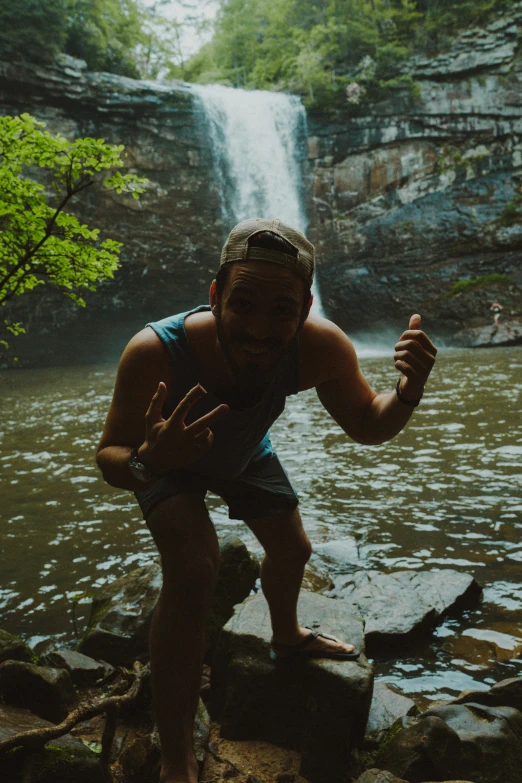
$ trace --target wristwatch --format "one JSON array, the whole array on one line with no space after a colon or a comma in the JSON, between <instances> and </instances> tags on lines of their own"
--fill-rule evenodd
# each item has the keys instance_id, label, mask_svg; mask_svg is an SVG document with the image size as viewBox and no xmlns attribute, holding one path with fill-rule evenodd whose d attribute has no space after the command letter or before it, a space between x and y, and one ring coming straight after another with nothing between
<instances>
[{"instance_id":1,"label":"wristwatch","mask_svg":"<svg viewBox=\"0 0 522 783\"><path fill-rule=\"evenodd\" d=\"M160 478L160 474L154 473L148 470L144 464L138 459L138 448L134 448L131 454L128 464L129 470L132 475L140 481L144 483L149 483L154 480Z\"/></svg>"}]
</instances>

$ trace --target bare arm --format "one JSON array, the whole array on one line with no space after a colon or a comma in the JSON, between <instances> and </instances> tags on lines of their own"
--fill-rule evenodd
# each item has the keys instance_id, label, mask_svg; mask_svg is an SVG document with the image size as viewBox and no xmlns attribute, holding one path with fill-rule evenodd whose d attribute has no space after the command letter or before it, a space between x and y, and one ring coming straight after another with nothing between
<instances>
[{"instance_id":1,"label":"bare arm","mask_svg":"<svg viewBox=\"0 0 522 783\"><path fill-rule=\"evenodd\" d=\"M134 491L142 490L148 485L133 476L129 470L128 463L132 450L138 447L138 457L151 472L159 474L185 466L204 455L212 445L213 437L210 426L214 420L228 412L228 407L223 404L188 426L184 424L185 417L194 403L206 393L201 386L194 387L179 404L168 419L163 419L162 412L168 393L167 384L171 384L172 370L169 358L161 341L151 329L143 329L129 342L120 360L113 397L96 456L96 460L106 482L113 486Z\"/></svg>"},{"instance_id":2,"label":"bare arm","mask_svg":"<svg viewBox=\"0 0 522 783\"><path fill-rule=\"evenodd\" d=\"M350 341L342 331L330 324L322 336L323 367L322 377L317 385L318 396L325 408L346 433L357 442L369 445L379 444L390 440L404 428L415 408L399 400L395 390L378 394L372 389L360 369L355 351ZM409 401L420 399L428 376L435 361L436 349L426 335L417 328L409 328L402 336L395 348L395 366L401 372L400 389L402 397ZM412 316L410 327L420 327L420 316Z\"/></svg>"}]
</instances>

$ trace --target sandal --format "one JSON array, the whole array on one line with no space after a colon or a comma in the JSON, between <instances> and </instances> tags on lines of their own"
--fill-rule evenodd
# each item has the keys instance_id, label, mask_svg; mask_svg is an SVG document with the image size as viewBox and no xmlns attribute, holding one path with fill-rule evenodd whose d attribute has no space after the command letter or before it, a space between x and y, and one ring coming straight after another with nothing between
<instances>
[{"instance_id":1,"label":"sandal","mask_svg":"<svg viewBox=\"0 0 522 783\"><path fill-rule=\"evenodd\" d=\"M295 645L287 645L277 642L272 638L271 643L270 658L274 661L283 661L294 660L298 658L309 658L313 657L320 658L329 658L339 660L355 660L359 658L361 652L354 651L347 653L339 653L333 652L330 654L309 652L305 649L315 638L320 637L334 641L340 641L328 634L319 632L307 626L304 626L311 632L302 641Z\"/></svg>"}]
</instances>

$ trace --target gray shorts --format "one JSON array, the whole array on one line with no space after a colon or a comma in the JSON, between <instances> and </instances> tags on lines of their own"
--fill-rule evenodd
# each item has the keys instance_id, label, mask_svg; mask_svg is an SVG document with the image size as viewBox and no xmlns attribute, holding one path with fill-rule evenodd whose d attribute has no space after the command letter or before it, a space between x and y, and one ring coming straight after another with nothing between
<instances>
[{"instance_id":1,"label":"gray shorts","mask_svg":"<svg viewBox=\"0 0 522 783\"><path fill-rule=\"evenodd\" d=\"M225 480L197 474L188 470L180 470L169 473L142 491L134 493L145 519L157 503L171 496L179 494L198 494L203 498L208 490L220 496L229 505L229 519L250 520L293 510L298 506L298 497L293 488L284 469L275 453L271 453L258 459L251 459L244 471L234 479Z\"/></svg>"}]
</instances>

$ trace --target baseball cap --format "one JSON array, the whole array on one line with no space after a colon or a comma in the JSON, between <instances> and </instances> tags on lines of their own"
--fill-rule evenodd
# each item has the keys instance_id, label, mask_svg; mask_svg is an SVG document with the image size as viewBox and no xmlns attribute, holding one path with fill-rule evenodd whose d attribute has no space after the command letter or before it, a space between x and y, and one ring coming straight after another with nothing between
<instances>
[{"instance_id":1,"label":"baseball cap","mask_svg":"<svg viewBox=\"0 0 522 783\"><path fill-rule=\"evenodd\" d=\"M241 222L232 229L222 249L220 266L233 262L251 260L261 260L273 262L287 267L299 275L310 287L313 281L315 262L315 248L302 233L277 219L252 218ZM297 251L297 258L280 251L266 248L249 246L249 241L254 235L264 231L269 231L281 237L291 244Z\"/></svg>"}]
</instances>

